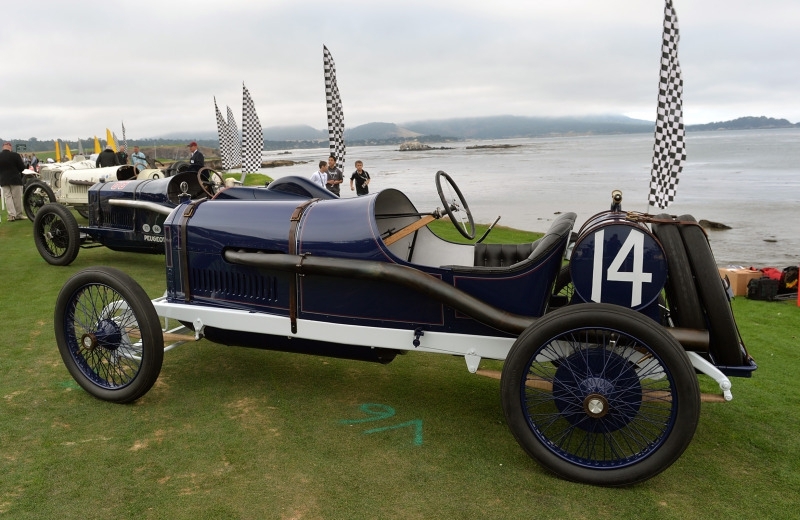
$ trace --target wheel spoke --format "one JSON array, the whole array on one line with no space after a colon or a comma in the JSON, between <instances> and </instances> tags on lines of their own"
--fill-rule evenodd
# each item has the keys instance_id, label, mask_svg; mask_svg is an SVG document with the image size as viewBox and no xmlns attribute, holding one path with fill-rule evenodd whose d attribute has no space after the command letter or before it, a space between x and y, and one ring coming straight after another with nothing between
<instances>
[{"instance_id":1,"label":"wheel spoke","mask_svg":"<svg viewBox=\"0 0 800 520\"><path fill-rule=\"evenodd\" d=\"M124 301L119 293L106 285L90 285L83 288L75 297L72 309L67 315L68 326L71 332L72 354L84 375L101 387L114 388L126 385L132 381L138 373L141 365L141 340L133 344L130 335L142 338L136 316Z\"/></svg>"},{"instance_id":2,"label":"wheel spoke","mask_svg":"<svg viewBox=\"0 0 800 520\"><path fill-rule=\"evenodd\" d=\"M661 362L650 353L643 355L648 350L632 337L608 330L583 329L562 334L539 349L531 360L524 383L525 409L534 432L558 455L576 463L591 466L614 467L623 466L647 454L668 432L674 409L672 383ZM596 417L586 411L587 401L596 393L605 408ZM643 396L649 393L659 397L644 401ZM551 391L544 390L549 383Z\"/></svg>"}]
</instances>

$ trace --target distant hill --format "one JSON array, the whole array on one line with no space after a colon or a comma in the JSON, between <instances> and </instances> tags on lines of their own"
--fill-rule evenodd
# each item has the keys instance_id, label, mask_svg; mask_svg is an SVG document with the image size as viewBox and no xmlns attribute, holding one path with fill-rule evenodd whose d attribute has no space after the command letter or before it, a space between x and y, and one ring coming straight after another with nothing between
<instances>
[{"instance_id":1,"label":"distant hill","mask_svg":"<svg viewBox=\"0 0 800 520\"><path fill-rule=\"evenodd\" d=\"M794 124L785 119L778 119L762 116L758 117L743 117L727 121L707 123L707 124L688 125L686 130L699 131L736 130L765 129L790 128L800 127L800 123Z\"/></svg>"},{"instance_id":2,"label":"distant hill","mask_svg":"<svg viewBox=\"0 0 800 520\"><path fill-rule=\"evenodd\" d=\"M438 143L468 139L499 139L525 137L647 133L654 131L654 122L617 115L572 117L527 117L506 115L485 117L414 121L400 124L380 122L375 122L345 129L345 141L351 145L400 144L411 139L424 143ZM269 150L323 147L327 146L328 134L326 129L319 130L306 125L263 127L264 148ZM800 128L800 123L794 124L787 120L763 117L742 117L733 120L686 126L688 131L707 131ZM137 144L155 148L172 145L184 145L190 141L197 141L200 146L215 149L219 147L217 132L213 131L176 131L156 137L136 138L129 139L129 145ZM53 139L40 141L36 138L20 139L10 138L12 142L19 144L25 143L28 151L46 151L55 149ZM82 139L83 146L90 146L93 140L91 136ZM72 150L78 150L77 141L67 140Z\"/></svg>"},{"instance_id":3,"label":"distant hill","mask_svg":"<svg viewBox=\"0 0 800 520\"><path fill-rule=\"evenodd\" d=\"M420 134L428 135L435 134L460 138L483 139L495 139L521 137L533 137L551 135L586 134L611 134L648 132L653 130L654 122L619 116L559 117L555 118L511 116L493 116L488 117L422 121L403 123L404 127Z\"/></svg>"}]
</instances>

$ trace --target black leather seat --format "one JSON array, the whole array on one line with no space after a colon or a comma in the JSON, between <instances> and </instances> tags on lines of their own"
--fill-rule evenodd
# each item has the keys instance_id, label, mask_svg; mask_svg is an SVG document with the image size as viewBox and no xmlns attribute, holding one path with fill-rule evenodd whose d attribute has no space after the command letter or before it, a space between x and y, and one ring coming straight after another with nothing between
<instances>
[{"instance_id":1,"label":"black leather seat","mask_svg":"<svg viewBox=\"0 0 800 520\"><path fill-rule=\"evenodd\" d=\"M521 244L476 244L474 253L475 267L498 267L502 268L519 267L524 263L532 263L548 254L556 247L560 245L565 248L576 218L576 213L569 212L562 214L554 220L546 234L541 238L533 243Z\"/></svg>"},{"instance_id":2,"label":"black leather seat","mask_svg":"<svg viewBox=\"0 0 800 520\"><path fill-rule=\"evenodd\" d=\"M474 245L474 266L485 267L507 267L528 258L534 249L537 241L532 243L518 244L491 244L479 243Z\"/></svg>"}]
</instances>

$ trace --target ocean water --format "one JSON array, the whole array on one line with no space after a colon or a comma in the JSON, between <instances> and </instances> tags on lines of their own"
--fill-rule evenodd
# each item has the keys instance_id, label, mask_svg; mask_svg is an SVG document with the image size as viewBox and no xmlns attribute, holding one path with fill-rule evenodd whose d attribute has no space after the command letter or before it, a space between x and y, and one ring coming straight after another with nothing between
<instances>
[{"instance_id":1,"label":"ocean water","mask_svg":"<svg viewBox=\"0 0 800 520\"><path fill-rule=\"evenodd\" d=\"M443 169L453 177L466 198L476 222L489 223L501 215L500 225L544 232L558 212L577 212L576 230L588 217L609 208L612 189L623 190L623 210L663 212L647 206L653 139L651 134L627 135L535 138L432 144L453 149L400 152L397 146L348 147L345 167L346 179L354 170L354 160L361 159L371 176L370 192L390 187L404 191L421 212L440 206L434 180L436 172ZM687 135L687 159L678 184L676 199L664 212L714 221L731 226L730 230L707 232L718 265L767 266L783 267L800 264L800 129L749 131L691 132ZM290 175L310 176L317 168L316 163L328 156L327 148L291 151L291 155L264 151L264 159L289 159L309 163L262 170L274 178ZM466 150L466 146L512 144L514 148ZM355 196L346 181L342 186L342 197Z\"/></svg>"}]
</instances>

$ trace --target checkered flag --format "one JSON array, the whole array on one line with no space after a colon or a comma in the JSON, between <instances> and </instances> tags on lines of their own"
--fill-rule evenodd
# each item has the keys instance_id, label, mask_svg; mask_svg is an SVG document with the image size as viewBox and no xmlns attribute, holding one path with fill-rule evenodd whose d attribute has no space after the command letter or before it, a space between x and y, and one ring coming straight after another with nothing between
<instances>
[{"instance_id":1,"label":"checkered flag","mask_svg":"<svg viewBox=\"0 0 800 520\"><path fill-rule=\"evenodd\" d=\"M336 80L335 64L331 55L327 47L323 45L324 68L327 114L330 154L336 158L336 165L340 170L344 169L346 149L344 139L344 121L342 105Z\"/></svg>"},{"instance_id":2,"label":"checkered flag","mask_svg":"<svg viewBox=\"0 0 800 520\"><path fill-rule=\"evenodd\" d=\"M228 138L228 127L217 105L215 97L214 98L214 102L218 133L219 147L223 170L229 170L233 166L231 163L231 146L232 144Z\"/></svg>"},{"instance_id":3,"label":"checkered flag","mask_svg":"<svg viewBox=\"0 0 800 520\"><path fill-rule=\"evenodd\" d=\"M685 136L682 107L683 82L678 57L679 30L677 18L671 0L666 0L662 49L661 66L654 150L649 196L648 201L651 206L657 205L662 209L666 208L675 198L678 176L686 159Z\"/></svg>"},{"instance_id":4,"label":"checkered flag","mask_svg":"<svg viewBox=\"0 0 800 520\"><path fill-rule=\"evenodd\" d=\"M126 130L124 124L124 122L121 122L123 138L122 143L127 153L128 147L126 136Z\"/></svg>"},{"instance_id":5,"label":"checkered flag","mask_svg":"<svg viewBox=\"0 0 800 520\"><path fill-rule=\"evenodd\" d=\"M260 167L264 141L261 126L252 99L246 86L243 83L243 100L242 131L243 135L242 140L242 170L243 174L252 173L257 173Z\"/></svg>"},{"instance_id":6,"label":"checkered flag","mask_svg":"<svg viewBox=\"0 0 800 520\"><path fill-rule=\"evenodd\" d=\"M226 130L227 134L227 139L230 144L230 160L231 168L238 166L242 164L241 147L240 135L231 108L227 105L227 126Z\"/></svg>"}]
</instances>

